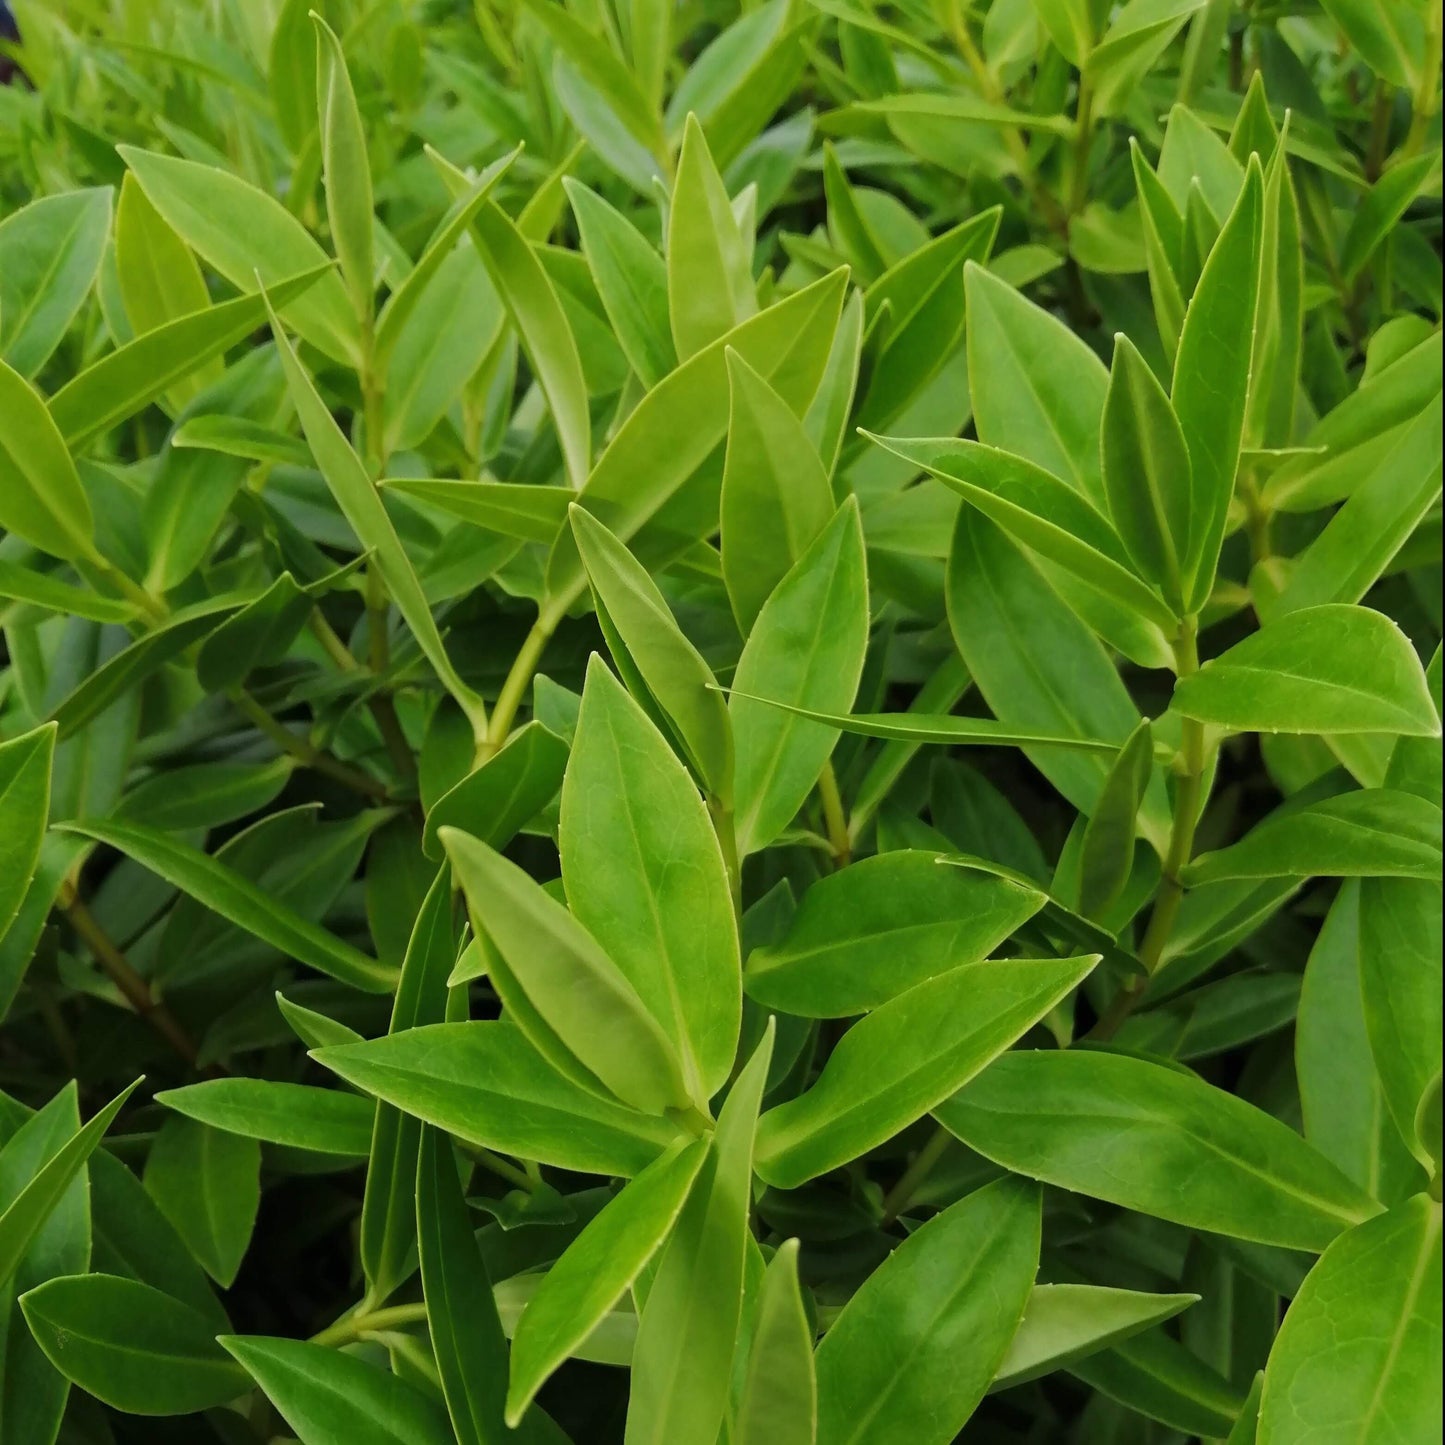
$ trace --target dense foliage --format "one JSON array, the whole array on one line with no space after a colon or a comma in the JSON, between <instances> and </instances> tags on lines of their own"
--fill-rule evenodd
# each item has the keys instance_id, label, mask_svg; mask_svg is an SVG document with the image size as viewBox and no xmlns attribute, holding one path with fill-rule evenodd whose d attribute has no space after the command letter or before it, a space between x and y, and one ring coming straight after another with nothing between
<instances>
[{"instance_id":1,"label":"dense foliage","mask_svg":"<svg viewBox=\"0 0 1445 1445\"><path fill-rule=\"evenodd\" d=\"M1441 1318L1441 535L1440 0L135 0L15 0L17 76L0 97L0 1445L301 1441L303 1445L948 1445L948 1441L1423 1445L1439 1439Z\"/></svg>"}]
</instances>

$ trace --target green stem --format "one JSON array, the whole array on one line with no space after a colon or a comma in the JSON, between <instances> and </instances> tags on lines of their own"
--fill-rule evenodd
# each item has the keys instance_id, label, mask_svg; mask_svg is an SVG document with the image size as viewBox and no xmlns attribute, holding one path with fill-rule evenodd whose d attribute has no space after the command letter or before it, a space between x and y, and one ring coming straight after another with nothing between
<instances>
[{"instance_id":1,"label":"green stem","mask_svg":"<svg viewBox=\"0 0 1445 1445\"><path fill-rule=\"evenodd\" d=\"M1419 83L1412 105L1412 121L1402 152L1405 157L1413 156L1422 149L1438 104L1437 81L1441 67L1442 49L1442 30L1445 26L1442 16L1442 0L1433 0L1429 13Z\"/></svg>"},{"instance_id":2,"label":"green stem","mask_svg":"<svg viewBox=\"0 0 1445 1445\"><path fill-rule=\"evenodd\" d=\"M838 785L835 771L830 759L824 766L818 782L818 789L822 803L828 838L833 852L834 863L837 868L845 867L851 861L852 845L846 812Z\"/></svg>"},{"instance_id":3,"label":"green stem","mask_svg":"<svg viewBox=\"0 0 1445 1445\"><path fill-rule=\"evenodd\" d=\"M497 699L485 739L477 749L477 764L485 762L499 750L506 741L522 701L531 684L552 631L550 623L540 617L532 627L517 654Z\"/></svg>"},{"instance_id":4,"label":"green stem","mask_svg":"<svg viewBox=\"0 0 1445 1445\"><path fill-rule=\"evenodd\" d=\"M244 688L236 688L231 695L236 705L251 722L282 751L297 759L301 765L319 772L375 801L384 802L389 800L389 792L383 784L313 745L305 738L287 728Z\"/></svg>"},{"instance_id":5,"label":"green stem","mask_svg":"<svg viewBox=\"0 0 1445 1445\"><path fill-rule=\"evenodd\" d=\"M1180 875L1192 856L1202 799L1203 779L1207 764L1204 727L1193 719L1183 719L1178 780L1176 787L1171 831L1162 868L1162 879L1138 954L1146 976L1131 980L1115 997L1087 1038L1102 1043L1114 1037L1141 1000L1149 978L1157 970L1175 925L1185 891ZM1182 679L1198 671L1197 620L1186 618L1175 646L1177 673Z\"/></svg>"},{"instance_id":6,"label":"green stem","mask_svg":"<svg viewBox=\"0 0 1445 1445\"><path fill-rule=\"evenodd\" d=\"M427 1321L427 1309L424 1303L391 1306L374 1310L357 1309L311 1337L311 1343L336 1348L354 1342L365 1333Z\"/></svg>"},{"instance_id":7,"label":"green stem","mask_svg":"<svg viewBox=\"0 0 1445 1445\"><path fill-rule=\"evenodd\" d=\"M885 1227L892 1224L909 1205L934 1169L946 1154L954 1138L941 1124L930 1139L920 1149L906 1170L884 1199L882 1223Z\"/></svg>"},{"instance_id":8,"label":"green stem","mask_svg":"<svg viewBox=\"0 0 1445 1445\"><path fill-rule=\"evenodd\" d=\"M170 611L164 601L153 594L146 588L134 582L124 571L113 564L98 551L94 550L85 558L86 562L115 594L134 605L153 626L169 619Z\"/></svg>"},{"instance_id":9,"label":"green stem","mask_svg":"<svg viewBox=\"0 0 1445 1445\"><path fill-rule=\"evenodd\" d=\"M742 903L741 866L738 854L734 813L730 806L715 798L708 798L708 809L723 857L735 912L740 922L743 910Z\"/></svg>"},{"instance_id":10,"label":"green stem","mask_svg":"<svg viewBox=\"0 0 1445 1445\"><path fill-rule=\"evenodd\" d=\"M1082 210L1087 199L1089 163L1094 131L1093 98L1092 85L1086 74L1081 73L1079 79L1072 175L1066 210L1070 221Z\"/></svg>"}]
</instances>

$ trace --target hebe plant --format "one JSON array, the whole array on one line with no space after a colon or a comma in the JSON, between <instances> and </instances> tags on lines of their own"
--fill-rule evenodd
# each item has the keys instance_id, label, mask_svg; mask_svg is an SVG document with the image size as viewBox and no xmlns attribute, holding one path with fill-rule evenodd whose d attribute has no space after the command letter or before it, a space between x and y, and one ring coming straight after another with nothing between
<instances>
[{"instance_id":1,"label":"hebe plant","mask_svg":"<svg viewBox=\"0 0 1445 1445\"><path fill-rule=\"evenodd\" d=\"M1441 1429L1440 0L990 0L476 0L17 1L19 82L0 94L0 1071L0 1445L300 1441L304 1445L948 1445L949 1441L1428 1445Z\"/></svg>"}]
</instances>

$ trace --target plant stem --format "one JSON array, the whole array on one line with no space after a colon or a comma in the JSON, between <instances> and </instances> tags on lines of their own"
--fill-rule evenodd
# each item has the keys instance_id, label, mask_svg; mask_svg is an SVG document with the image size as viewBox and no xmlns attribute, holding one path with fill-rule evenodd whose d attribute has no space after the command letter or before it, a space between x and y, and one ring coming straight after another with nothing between
<instances>
[{"instance_id":1,"label":"plant stem","mask_svg":"<svg viewBox=\"0 0 1445 1445\"><path fill-rule=\"evenodd\" d=\"M822 803L829 841L832 848L835 867L843 868L851 861L852 845L846 812L840 793L834 768L831 759L825 763L818 782L818 789Z\"/></svg>"},{"instance_id":2,"label":"plant stem","mask_svg":"<svg viewBox=\"0 0 1445 1445\"><path fill-rule=\"evenodd\" d=\"M1434 0L1430 6L1418 88L1412 102L1412 122L1401 154L1406 157L1413 156L1423 147L1430 124L1438 105L1437 82L1441 65L1442 45L1442 0Z\"/></svg>"},{"instance_id":3,"label":"plant stem","mask_svg":"<svg viewBox=\"0 0 1445 1445\"><path fill-rule=\"evenodd\" d=\"M477 764L485 762L499 750L506 741L523 698L532 681L552 632L551 623L539 617L530 630L516 656L495 704L486 737L477 750Z\"/></svg>"},{"instance_id":4,"label":"plant stem","mask_svg":"<svg viewBox=\"0 0 1445 1445\"><path fill-rule=\"evenodd\" d=\"M741 868L737 847L735 818L731 807L710 796L707 806L723 857L735 912L740 922L743 910L742 903Z\"/></svg>"},{"instance_id":5,"label":"plant stem","mask_svg":"<svg viewBox=\"0 0 1445 1445\"><path fill-rule=\"evenodd\" d=\"M885 1197L881 1222L885 1227L894 1223L911 1202L919 1189L945 1155L954 1138L941 1124L932 1136L920 1149L903 1174Z\"/></svg>"},{"instance_id":6,"label":"plant stem","mask_svg":"<svg viewBox=\"0 0 1445 1445\"><path fill-rule=\"evenodd\" d=\"M1066 210L1070 222L1083 207L1088 193L1088 172L1094 132L1093 89L1089 78L1082 71L1079 78L1072 174Z\"/></svg>"},{"instance_id":7,"label":"plant stem","mask_svg":"<svg viewBox=\"0 0 1445 1445\"><path fill-rule=\"evenodd\" d=\"M68 882L62 886L58 901L76 935L84 942L103 971L108 976L137 1014L162 1036L191 1068L197 1067L198 1051L188 1033L166 1006L156 1000L147 981L137 972L75 892L73 885Z\"/></svg>"},{"instance_id":8,"label":"plant stem","mask_svg":"<svg viewBox=\"0 0 1445 1445\"><path fill-rule=\"evenodd\" d=\"M391 797L383 784L313 745L305 738L287 728L244 688L236 688L231 695L236 705L254 725L280 749L296 759L301 765L319 772L375 801L386 802Z\"/></svg>"},{"instance_id":9,"label":"plant stem","mask_svg":"<svg viewBox=\"0 0 1445 1445\"><path fill-rule=\"evenodd\" d=\"M310 1343L331 1347L338 1347L355 1341L364 1333L399 1326L424 1322L427 1318L427 1308L423 1302L391 1306L374 1310L357 1309L311 1337Z\"/></svg>"},{"instance_id":10,"label":"plant stem","mask_svg":"<svg viewBox=\"0 0 1445 1445\"><path fill-rule=\"evenodd\" d=\"M1147 976L1132 980L1121 989L1087 1037L1097 1043L1113 1038L1142 998L1148 979L1157 969L1176 923L1185 890L1180 875L1191 858L1202 799L1203 777L1207 761L1203 724L1186 718L1182 725L1180 772L1175 792L1172 826L1163 865L1161 882L1138 954ZM1182 679L1198 671L1197 619L1186 618L1175 646L1177 674Z\"/></svg>"}]
</instances>

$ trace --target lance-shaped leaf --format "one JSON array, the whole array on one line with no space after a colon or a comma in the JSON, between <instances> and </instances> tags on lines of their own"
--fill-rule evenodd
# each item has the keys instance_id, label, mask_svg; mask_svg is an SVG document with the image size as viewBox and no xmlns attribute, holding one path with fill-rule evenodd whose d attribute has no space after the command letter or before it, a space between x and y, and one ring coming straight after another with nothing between
<instances>
[{"instance_id":1,"label":"lance-shaped leaf","mask_svg":"<svg viewBox=\"0 0 1445 1445\"><path fill-rule=\"evenodd\" d=\"M158 830L133 823L110 820L89 820L59 825L65 830L99 841L122 852L214 912L296 960L367 992L389 992L396 984L395 970L363 953L301 915L220 860L200 852Z\"/></svg>"},{"instance_id":2,"label":"lance-shaped leaf","mask_svg":"<svg viewBox=\"0 0 1445 1445\"><path fill-rule=\"evenodd\" d=\"M565 488L529 484L425 478L386 478L380 485L413 497L477 527L524 541L550 543L557 537L565 523L569 506L573 504L573 494Z\"/></svg>"},{"instance_id":3,"label":"lance-shaped leaf","mask_svg":"<svg viewBox=\"0 0 1445 1445\"><path fill-rule=\"evenodd\" d=\"M21 375L0 359L0 410L6 421L0 436L0 527L38 548L64 560L95 557L93 516L90 504L62 435L42 398Z\"/></svg>"},{"instance_id":4,"label":"lance-shaped leaf","mask_svg":"<svg viewBox=\"0 0 1445 1445\"><path fill-rule=\"evenodd\" d=\"M133 602L105 597L84 588L74 586L36 568L0 560L0 601L23 603L46 611L101 622L124 623L135 617L138 610Z\"/></svg>"},{"instance_id":5,"label":"lance-shaped leaf","mask_svg":"<svg viewBox=\"0 0 1445 1445\"><path fill-rule=\"evenodd\" d=\"M1337 734L1370 733L1439 737L1440 725L1419 658L1399 627L1387 616L1365 607L1332 604L1295 611L1273 621L1176 684L1171 710L1231 731Z\"/></svg>"},{"instance_id":6,"label":"lance-shaped leaf","mask_svg":"<svg viewBox=\"0 0 1445 1445\"><path fill-rule=\"evenodd\" d=\"M562 739L535 720L520 728L506 745L437 800L428 811L423 843L429 856L443 856L437 830L446 827L458 828L495 848L505 847L522 827L535 817L556 795L562 783L569 751Z\"/></svg>"},{"instance_id":7,"label":"lance-shaped leaf","mask_svg":"<svg viewBox=\"0 0 1445 1445\"><path fill-rule=\"evenodd\" d=\"M103 1273L54 1278L21 1297L20 1306L37 1342L58 1371L92 1395L124 1413L149 1416L184 1415L222 1405L246 1392L247 1375L215 1342L215 1323L188 1305L144 1283Z\"/></svg>"},{"instance_id":8,"label":"lance-shaped leaf","mask_svg":"<svg viewBox=\"0 0 1445 1445\"><path fill-rule=\"evenodd\" d=\"M1287 1248L1320 1250L1342 1231L1372 1216L1379 1207L1286 1125L1252 1105L1173 1067L1119 1054L1070 1050L1009 1053L934 1112L940 1121L969 1146L1015 1172L1189 1227Z\"/></svg>"},{"instance_id":9,"label":"lance-shaped leaf","mask_svg":"<svg viewBox=\"0 0 1445 1445\"><path fill-rule=\"evenodd\" d=\"M445 1411L433 1397L405 1380L358 1357L309 1341L255 1336L222 1335L217 1342L246 1369L304 1445L325 1445L344 1439L375 1445L454 1445L454 1437Z\"/></svg>"},{"instance_id":10,"label":"lance-shaped leaf","mask_svg":"<svg viewBox=\"0 0 1445 1445\"><path fill-rule=\"evenodd\" d=\"M1172 608L1183 608L1183 560L1188 544L1190 524L1191 468L1188 447L1168 397L1152 369L1125 335L1116 335L1112 369L1103 417L1102 442L1103 481L1114 526L1140 575L1161 587Z\"/></svg>"},{"instance_id":11,"label":"lance-shaped leaf","mask_svg":"<svg viewBox=\"0 0 1445 1445\"><path fill-rule=\"evenodd\" d=\"M475 931L495 945L532 1007L572 1055L620 1100L645 1113L656 1114L687 1105L689 1094L676 1049L632 984L583 925L522 870L483 843L450 827L438 833L458 882L466 896Z\"/></svg>"},{"instance_id":12,"label":"lance-shaped leaf","mask_svg":"<svg viewBox=\"0 0 1445 1445\"><path fill-rule=\"evenodd\" d=\"M555 1070L511 1022L499 1021L418 1026L380 1039L316 1050L314 1058L350 1083L412 1115L477 1145L575 1171L630 1177L638 1173L680 1135L672 1122L633 1111L577 1086Z\"/></svg>"},{"instance_id":13,"label":"lance-shaped leaf","mask_svg":"<svg viewBox=\"0 0 1445 1445\"><path fill-rule=\"evenodd\" d=\"M687 116L670 207L666 252L668 296L672 333L679 359L686 360L755 314L758 306L751 270L751 237L744 237L696 116Z\"/></svg>"},{"instance_id":14,"label":"lance-shaped leaf","mask_svg":"<svg viewBox=\"0 0 1445 1445\"><path fill-rule=\"evenodd\" d=\"M218 1129L269 1143L329 1154L365 1157L370 1148L375 1108L371 1101L348 1092L266 1079L220 1078L157 1093L156 1101L185 1116Z\"/></svg>"},{"instance_id":15,"label":"lance-shaped leaf","mask_svg":"<svg viewBox=\"0 0 1445 1445\"><path fill-rule=\"evenodd\" d=\"M1211 592L1233 493L1249 393L1259 288L1264 176L1257 158L1252 158L1243 189L1205 264L1184 321L1173 373L1172 402L1190 457L1189 543L1184 559L1187 607L1196 611Z\"/></svg>"},{"instance_id":16,"label":"lance-shaped leaf","mask_svg":"<svg viewBox=\"0 0 1445 1445\"><path fill-rule=\"evenodd\" d=\"M197 678L208 691L223 693L240 686L255 667L283 657L304 626L315 604L310 593L298 585L289 572L282 572L263 594L220 623L204 640L197 655Z\"/></svg>"},{"instance_id":17,"label":"lance-shaped leaf","mask_svg":"<svg viewBox=\"0 0 1445 1445\"><path fill-rule=\"evenodd\" d=\"M526 1445L557 1439L538 1411L510 1422L517 1432L514 1436L503 1417L508 1375L507 1344L487 1268L478 1246L450 1141L432 1128L422 1134L415 1186L419 1260L432 1348L457 1445L496 1445L506 1437Z\"/></svg>"},{"instance_id":18,"label":"lance-shaped leaf","mask_svg":"<svg viewBox=\"0 0 1445 1445\"><path fill-rule=\"evenodd\" d=\"M485 725L485 707L481 699L459 676L448 657L428 601L410 559L372 481L312 383L272 309L271 324L292 399L311 449L337 504L385 582L388 591L435 672L477 728Z\"/></svg>"},{"instance_id":19,"label":"lance-shaped leaf","mask_svg":"<svg viewBox=\"0 0 1445 1445\"><path fill-rule=\"evenodd\" d=\"M1046 895L1011 879L940 865L934 853L903 850L879 854L818 880L804 894L786 934L777 942L754 950L748 957L745 984L748 995L766 1006L804 1017L848 1017L880 1006L928 978L983 959L1041 908Z\"/></svg>"},{"instance_id":20,"label":"lance-shaped leaf","mask_svg":"<svg viewBox=\"0 0 1445 1445\"><path fill-rule=\"evenodd\" d=\"M679 1218L645 1299L633 1360L625 1445L665 1445L684 1440L714 1440L724 1420L742 1303L748 1240L754 1141L759 1107L773 1052L774 1026L770 1019L757 1050L737 1078L722 1109L707 1158Z\"/></svg>"},{"instance_id":21,"label":"lance-shaped leaf","mask_svg":"<svg viewBox=\"0 0 1445 1445\"><path fill-rule=\"evenodd\" d=\"M616 964L650 1015L660 1026L681 1065L688 1094L701 1110L726 1080L735 1058L741 1013L738 941L728 874L717 836L693 779L645 714L595 654L588 669L576 735L562 790L559 834L563 877L572 915Z\"/></svg>"},{"instance_id":22,"label":"lance-shaped leaf","mask_svg":"<svg viewBox=\"0 0 1445 1445\"><path fill-rule=\"evenodd\" d=\"M827 275L758 314L684 362L654 387L628 416L597 463L578 501L629 545L701 469L725 438L728 423L727 350L733 349L795 409L807 406L826 367L846 285L845 270ZM570 532L561 535L548 564L544 616L559 620L585 585L585 576Z\"/></svg>"},{"instance_id":23,"label":"lance-shaped leaf","mask_svg":"<svg viewBox=\"0 0 1445 1445\"><path fill-rule=\"evenodd\" d=\"M570 516L573 533L596 599L599 615L604 615L626 656L616 659L620 669L630 663L644 689L664 713L704 787L714 797L730 802L733 784L733 741L726 703L718 691L712 670L678 626L665 599L647 571L611 532L580 506L573 506Z\"/></svg>"},{"instance_id":24,"label":"lance-shaped leaf","mask_svg":"<svg viewBox=\"0 0 1445 1445\"><path fill-rule=\"evenodd\" d=\"M759 1125L757 1171L763 1179L780 1188L794 1188L877 1147L933 1108L1000 1055L1078 986L1098 962L1098 954L1058 960L1015 959L967 964L919 984L887 1002L852 1026L835 1046L817 1081L805 1093L768 1111Z\"/></svg>"},{"instance_id":25,"label":"lance-shaped leaf","mask_svg":"<svg viewBox=\"0 0 1445 1445\"><path fill-rule=\"evenodd\" d=\"M578 225L581 245L601 301L618 343L639 379L647 390L657 385L678 363L670 329L667 268L661 256L633 224L593 191L569 176L562 181Z\"/></svg>"},{"instance_id":26,"label":"lance-shaped leaf","mask_svg":"<svg viewBox=\"0 0 1445 1445\"><path fill-rule=\"evenodd\" d=\"M326 21L313 11L311 18L317 29L317 99L323 176L330 233L355 312L360 322L367 323L372 314L374 290L372 182L364 127L340 41Z\"/></svg>"},{"instance_id":27,"label":"lance-shaped leaf","mask_svg":"<svg viewBox=\"0 0 1445 1445\"><path fill-rule=\"evenodd\" d=\"M1118 899L1133 870L1137 818L1152 774L1153 740L1149 721L1143 720L1122 747L1084 829L1079 864L1079 905L1081 913L1093 919L1105 914Z\"/></svg>"},{"instance_id":28,"label":"lance-shaped leaf","mask_svg":"<svg viewBox=\"0 0 1445 1445\"><path fill-rule=\"evenodd\" d=\"M746 637L769 595L830 521L836 509L831 484L814 447L792 409L736 352L727 352L730 399L730 418L720 506L722 570L733 612Z\"/></svg>"},{"instance_id":29,"label":"lance-shaped leaf","mask_svg":"<svg viewBox=\"0 0 1445 1445\"><path fill-rule=\"evenodd\" d=\"M931 440L871 437L887 450L928 471L1023 545L1066 570L1085 585L1171 632L1177 622L1173 613L1154 590L1134 574L1120 539L1109 521L1089 499L1056 475L1022 458L978 443L954 439Z\"/></svg>"},{"instance_id":30,"label":"lance-shaped leaf","mask_svg":"<svg viewBox=\"0 0 1445 1445\"><path fill-rule=\"evenodd\" d=\"M32 1176L0 1216L0 1285L10 1281L36 1236L45 1225L71 1183L84 1166L128 1098L141 1081L137 1079L100 1110L57 1149Z\"/></svg>"},{"instance_id":31,"label":"lance-shaped leaf","mask_svg":"<svg viewBox=\"0 0 1445 1445\"><path fill-rule=\"evenodd\" d=\"M804 1303L797 1265L799 1242L795 1239L784 1241L769 1264L759 1290L748 1361L733 1436L739 1445L814 1445L817 1425L817 1391L814 1360L814 1331Z\"/></svg>"},{"instance_id":32,"label":"lance-shaped leaf","mask_svg":"<svg viewBox=\"0 0 1445 1445\"><path fill-rule=\"evenodd\" d=\"M1199 1301L1198 1294L1151 1294L1129 1290L1072 1284L1040 1284L1032 1289L1019 1326L990 1389L1005 1389L1035 1379L1172 1318Z\"/></svg>"},{"instance_id":33,"label":"lance-shaped leaf","mask_svg":"<svg viewBox=\"0 0 1445 1445\"><path fill-rule=\"evenodd\" d=\"M708 1142L699 1140L664 1153L626 1186L607 1206L597 1213L547 1273L521 1315L514 1336L510 1386L507 1393L507 1423L515 1426L542 1385L581 1345L618 1302L667 1239L709 1151Z\"/></svg>"},{"instance_id":34,"label":"lance-shaped leaf","mask_svg":"<svg viewBox=\"0 0 1445 1445\"><path fill-rule=\"evenodd\" d=\"M49 816L50 787L57 728L51 723L0 744L0 939L5 934L20 909L37 866Z\"/></svg>"},{"instance_id":35,"label":"lance-shaped leaf","mask_svg":"<svg viewBox=\"0 0 1445 1445\"><path fill-rule=\"evenodd\" d=\"M266 300L260 294L239 297L170 321L142 335L78 373L50 401L51 414L69 446L77 451L136 413L266 323ZM281 281L270 292L273 306L282 307L324 278L331 269L330 263Z\"/></svg>"},{"instance_id":36,"label":"lance-shaped leaf","mask_svg":"<svg viewBox=\"0 0 1445 1445\"><path fill-rule=\"evenodd\" d=\"M913 1232L864 1283L826 1334L817 1354L819 1409L818 1445L948 1445L970 1417L996 1375L1025 1312L1038 1263L1040 1236L1040 1191L1020 1180L1004 1179L966 1196Z\"/></svg>"},{"instance_id":37,"label":"lance-shaped leaf","mask_svg":"<svg viewBox=\"0 0 1445 1445\"><path fill-rule=\"evenodd\" d=\"M861 675L868 634L867 576L860 516L855 500L848 500L774 591L755 622L734 676L739 695L730 705L737 755L737 830L739 851L744 856L769 844L783 831L811 792L836 743L836 730L752 699L758 698L835 713L850 707Z\"/></svg>"},{"instance_id":38,"label":"lance-shaped leaf","mask_svg":"<svg viewBox=\"0 0 1445 1445\"><path fill-rule=\"evenodd\" d=\"M274 198L245 181L213 166L125 146L117 148L155 209L200 257L240 290L250 293L329 264L329 257L295 217ZM327 275L285 307L286 320L308 341L335 360L354 366L361 360L360 328L340 275Z\"/></svg>"},{"instance_id":39,"label":"lance-shaped leaf","mask_svg":"<svg viewBox=\"0 0 1445 1445\"><path fill-rule=\"evenodd\" d=\"M1183 878L1190 886L1227 879L1292 876L1387 877L1438 879L1441 874L1441 808L1413 794L1394 789L1380 788L1347 793L1267 818L1234 845L1198 856L1184 871Z\"/></svg>"},{"instance_id":40,"label":"lance-shaped leaf","mask_svg":"<svg viewBox=\"0 0 1445 1445\"><path fill-rule=\"evenodd\" d=\"M7 215L0 225L0 360L24 377L34 377L54 352L92 289L105 252L111 217L112 192L107 186L43 196Z\"/></svg>"},{"instance_id":41,"label":"lance-shaped leaf","mask_svg":"<svg viewBox=\"0 0 1445 1445\"><path fill-rule=\"evenodd\" d=\"M1012 450L1073 485L1098 506L1105 502L1100 456L1100 426L1109 383L1107 371L1093 350L1064 324L977 263L966 266L970 392L979 440L990 446Z\"/></svg>"},{"instance_id":42,"label":"lance-shaped leaf","mask_svg":"<svg viewBox=\"0 0 1445 1445\"><path fill-rule=\"evenodd\" d=\"M1257 1440L1267 1445L1308 1438L1339 1445L1431 1438L1441 1415L1439 1344L1441 1336L1441 1208L1438 1201L1421 1194L1339 1238L1323 1254L1288 1309L1265 1371Z\"/></svg>"}]
</instances>

